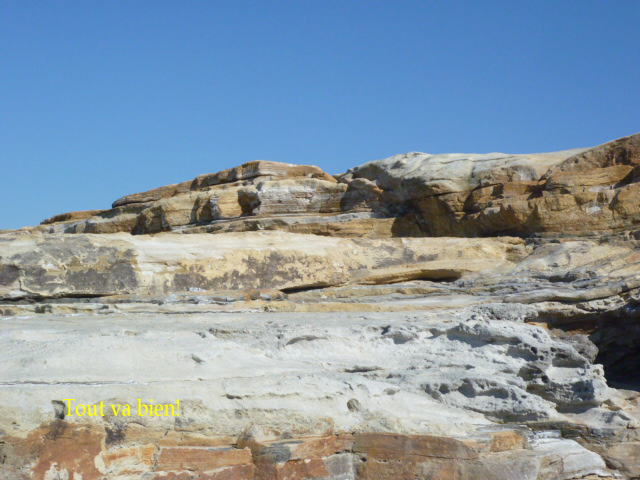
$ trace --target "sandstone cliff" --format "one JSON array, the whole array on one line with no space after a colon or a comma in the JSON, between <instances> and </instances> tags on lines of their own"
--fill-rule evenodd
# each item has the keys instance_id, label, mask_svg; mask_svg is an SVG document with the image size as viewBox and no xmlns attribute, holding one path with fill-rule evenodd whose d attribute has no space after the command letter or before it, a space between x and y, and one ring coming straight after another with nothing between
<instances>
[{"instance_id":1,"label":"sandstone cliff","mask_svg":"<svg viewBox=\"0 0 640 480\"><path fill-rule=\"evenodd\" d=\"M235 232L267 229L335 236L373 237L416 236L476 236L509 235L532 236L587 235L635 230L640 222L640 133L593 148L541 154L439 154L409 153L371 162L334 177L315 167L257 161L214 174L201 175L193 180L123 197L115 201L110 210L75 212L58 215L44 221L43 231L71 233L103 233L126 232L135 234L156 233L161 231L192 232Z\"/></svg>"},{"instance_id":2,"label":"sandstone cliff","mask_svg":"<svg viewBox=\"0 0 640 480\"><path fill-rule=\"evenodd\" d=\"M640 134L592 148L532 155L411 153L373 162L334 177L316 167L260 161L115 200L112 209L61 213L37 226L0 234L0 476L1 480L122 480L323 479L342 480L487 479L522 480L640 478L640 248L638 226L640 219ZM69 416L64 398L94 406L104 402L135 405L138 398L153 403L182 402L181 416Z\"/></svg>"}]
</instances>

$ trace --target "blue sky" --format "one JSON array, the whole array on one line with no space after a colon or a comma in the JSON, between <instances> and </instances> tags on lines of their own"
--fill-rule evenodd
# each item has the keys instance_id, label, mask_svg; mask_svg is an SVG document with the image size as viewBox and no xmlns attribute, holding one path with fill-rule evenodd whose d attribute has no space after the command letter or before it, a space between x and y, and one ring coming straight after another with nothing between
<instances>
[{"instance_id":1,"label":"blue sky","mask_svg":"<svg viewBox=\"0 0 640 480\"><path fill-rule=\"evenodd\" d=\"M640 131L640 1L568 0L540 1L279 0L71 1L0 0L0 228L17 228L65 211L108 207L119 196L191 178L256 159L319 165L333 174L370 160L408 151L443 152L535 152L593 145Z\"/></svg>"}]
</instances>

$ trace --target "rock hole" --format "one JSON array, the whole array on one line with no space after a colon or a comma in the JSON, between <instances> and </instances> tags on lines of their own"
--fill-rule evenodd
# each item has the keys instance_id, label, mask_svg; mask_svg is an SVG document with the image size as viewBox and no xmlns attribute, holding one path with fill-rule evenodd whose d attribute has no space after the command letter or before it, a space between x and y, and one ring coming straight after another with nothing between
<instances>
[{"instance_id":1,"label":"rock hole","mask_svg":"<svg viewBox=\"0 0 640 480\"><path fill-rule=\"evenodd\" d=\"M64 402L58 400L54 400L50 403L52 403L54 410L54 418L61 420L64 420L65 416L65 406Z\"/></svg>"},{"instance_id":2,"label":"rock hole","mask_svg":"<svg viewBox=\"0 0 640 480\"><path fill-rule=\"evenodd\" d=\"M640 317L635 319L629 318L625 321L617 322L617 325L602 326L590 336L591 341L598 347L598 353L594 362L603 365L607 382L612 387L640 391L640 370L638 362L640 358Z\"/></svg>"},{"instance_id":3,"label":"rock hole","mask_svg":"<svg viewBox=\"0 0 640 480\"><path fill-rule=\"evenodd\" d=\"M606 379L609 387L640 391L640 370L637 365L640 357L640 299L631 297L622 307L606 312L596 312L573 316L567 319L558 319L550 324L567 340L572 341L573 345L581 355L603 366ZM564 366L558 364L559 355L553 366ZM553 346L550 353L554 353L558 350Z\"/></svg>"},{"instance_id":4,"label":"rock hole","mask_svg":"<svg viewBox=\"0 0 640 480\"><path fill-rule=\"evenodd\" d=\"M353 412L360 411L362 408L361 403L356 399L351 399L347 402L347 406L348 410Z\"/></svg>"},{"instance_id":5,"label":"rock hole","mask_svg":"<svg viewBox=\"0 0 640 480\"><path fill-rule=\"evenodd\" d=\"M106 435L105 440L106 445L110 445L123 442L125 438L125 433L127 428L127 424L116 424L112 425L105 426L105 431Z\"/></svg>"}]
</instances>

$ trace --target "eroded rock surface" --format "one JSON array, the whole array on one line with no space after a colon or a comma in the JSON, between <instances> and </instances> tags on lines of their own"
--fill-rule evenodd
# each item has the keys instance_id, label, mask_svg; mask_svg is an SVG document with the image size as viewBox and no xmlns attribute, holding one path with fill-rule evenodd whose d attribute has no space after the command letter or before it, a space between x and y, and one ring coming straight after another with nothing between
<instances>
[{"instance_id":1,"label":"eroded rock surface","mask_svg":"<svg viewBox=\"0 0 640 480\"><path fill-rule=\"evenodd\" d=\"M0 233L0 478L11 480L361 480L556 480L640 478L640 246L637 239L639 134L593 148L534 155L407 154L373 162L334 177L315 167L260 161L116 200L111 209L56 215L39 226ZM89 405L130 404L133 416L68 414L65 398ZM156 405L181 401L180 416L136 416L137 399Z\"/></svg>"},{"instance_id":2,"label":"eroded rock surface","mask_svg":"<svg viewBox=\"0 0 640 480\"><path fill-rule=\"evenodd\" d=\"M416 211L425 232L432 235L485 235L508 234L587 235L636 229L640 219L639 201L640 133L593 148L541 154L519 155L491 154L453 154L435 155L411 153L369 163L351 170L343 177L345 181L362 178L374 182L395 204L407 206Z\"/></svg>"},{"instance_id":3,"label":"eroded rock surface","mask_svg":"<svg viewBox=\"0 0 640 480\"><path fill-rule=\"evenodd\" d=\"M551 448L536 431L546 421L555 432L555 423L586 423L603 430L611 441L621 431L637 428L632 417L606 403L612 398L600 368L575 346L555 337L540 326L514 321L494 320L476 308L422 312L362 314L236 313L172 315L150 314L117 314L67 318L48 315L4 320L1 352L7 369L0 380L1 417L9 466L19 473L54 468L83 474L83 478L134 478L144 472L215 471L244 465L240 478L252 478L249 472L261 472L259 478L317 478L320 470L329 478L410 478L410 472L422 472L425 479L439 471L440 478L512 478L514 469L527 478L572 478L608 471L601 456L572 441L557 438ZM137 397L163 404L181 397L183 413L181 417L62 417L54 404L68 397L89 405L102 401L134 403ZM298 472L289 477L269 476L269 469ZM46 432L58 428L62 432L36 435L20 441L25 432ZM574 461L569 469L565 460L550 467L551 459L564 456ZM86 442L82 455L69 453ZM80 462L84 455L101 461ZM535 420L535 430L525 426Z\"/></svg>"},{"instance_id":4,"label":"eroded rock surface","mask_svg":"<svg viewBox=\"0 0 640 480\"><path fill-rule=\"evenodd\" d=\"M105 233L124 232L143 234L171 231L209 233L267 230L276 230L323 235L381 238L399 236L475 236L510 235L533 236L589 235L637 230L640 220L640 133L595 147L540 154L430 154L414 152L364 164L335 177L316 167L257 161L217 173L202 175L193 180L123 197L115 201L110 210L73 212L55 216L44 221L42 231L73 233Z\"/></svg>"},{"instance_id":5,"label":"eroded rock surface","mask_svg":"<svg viewBox=\"0 0 640 480\"><path fill-rule=\"evenodd\" d=\"M451 280L468 273L514 267L514 262L526 255L527 249L521 239L505 237L491 240L471 239L413 238L379 240L335 238L277 232L256 232L214 236L165 234L153 236L109 235L8 235L2 238L3 255L0 261L0 299L92 296L96 297L120 294L155 295L160 296L172 293L258 289L292 289L332 286L350 283L373 284L415 279Z\"/></svg>"}]
</instances>

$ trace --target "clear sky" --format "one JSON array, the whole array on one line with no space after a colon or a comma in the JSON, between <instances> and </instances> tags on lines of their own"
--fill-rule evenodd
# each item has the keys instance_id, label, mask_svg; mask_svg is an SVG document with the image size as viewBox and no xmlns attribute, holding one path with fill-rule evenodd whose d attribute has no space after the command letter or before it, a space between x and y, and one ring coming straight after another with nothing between
<instances>
[{"instance_id":1,"label":"clear sky","mask_svg":"<svg viewBox=\"0 0 640 480\"><path fill-rule=\"evenodd\" d=\"M154 0L0 0L0 228L17 228L65 211L108 207L119 196L191 178L256 159L319 165L333 174L370 160L408 151L443 152L537 152L593 145L640 131L640 0L555 0L551 1L267 0L258 1Z\"/></svg>"}]
</instances>

